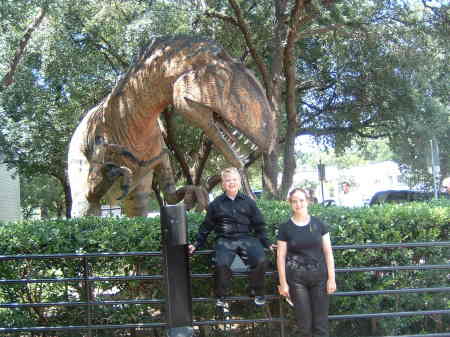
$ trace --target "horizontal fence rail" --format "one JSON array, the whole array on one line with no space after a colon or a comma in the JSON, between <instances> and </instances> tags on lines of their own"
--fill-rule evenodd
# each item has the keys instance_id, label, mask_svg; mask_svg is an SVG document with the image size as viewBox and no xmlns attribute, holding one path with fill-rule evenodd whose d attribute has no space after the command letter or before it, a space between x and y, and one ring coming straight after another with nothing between
<instances>
[{"instance_id":1,"label":"horizontal fence rail","mask_svg":"<svg viewBox=\"0 0 450 337\"><path fill-rule=\"evenodd\" d=\"M80 264L88 271L88 260L100 258L137 257L162 257L161 252L126 252L92 253L52 254L6 255L0 255L0 261L57 259L61 260L72 259L81 259ZM63 283L83 282L86 292L92 282L124 281L159 281L164 279L163 275L104 276L91 276L85 272L85 276L80 277L0 280L0 286L7 286L15 284ZM70 326L36 327L0 328L0 333L38 332L86 330L88 331L105 329L110 330L166 328L167 322L138 323L134 324L92 324L89 318L87 325ZM44 302L28 303L0 303L0 308L14 309L32 307L88 307L89 317L93 306L136 305L150 304L155 305L162 305L166 303L165 299L138 299L140 300L78 301ZM445 315L450 314L450 308L441 310L415 311L338 315L330 315L329 320L335 320L400 317L424 315ZM450 286L430 288L412 288L383 290L349 291L336 292L332 296L390 295L395 294L426 293L450 293ZM360 267L336 268L337 273L382 271L429 270L450 270L450 264L429 265L425 264L415 264L406 266ZM421 242L415 243L381 244L339 245L332 247L336 250L357 249L389 249L429 247L450 247L450 241L442 242ZM281 317L274 317L258 319L234 319L194 321L193 326L229 325L234 324L279 323L283 324L286 320L283 316L284 311L280 310ZM444 333L401 336L404 337L450 337L450 332ZM212 278L214 273L193 273L192 279ZM253 300L247 296L231 296L226 299L233 302ZM203 297L192 298L192 302L214 302L215 298ZM195 252L195 255L210 255L215 251L209 250ZM247 277L247 272L234 272L233 277ZM268 295L267 299L271 301L280 299L279 295ZM277 273L273 271L268 271L266 277L276 277Z\"/></svg>"}]
</instances>

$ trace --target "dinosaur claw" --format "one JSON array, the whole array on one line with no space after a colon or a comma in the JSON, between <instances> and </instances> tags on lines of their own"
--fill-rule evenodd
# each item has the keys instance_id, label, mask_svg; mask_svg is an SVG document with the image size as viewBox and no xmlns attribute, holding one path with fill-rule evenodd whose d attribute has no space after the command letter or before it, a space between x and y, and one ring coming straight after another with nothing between
<instances>
[{"instance_id":1,"label":"dinosaur claw","mask_svg":"<svg viewBox=\"0 0 450 337\"><path fill-rule=\"evenodd\" d=\"M129 185L122 185L121 188L123 192L122 195L117 198L118 201L119 199L119 201L123 199L128 195L129 189Z\"/></svg>"}]
</instances>

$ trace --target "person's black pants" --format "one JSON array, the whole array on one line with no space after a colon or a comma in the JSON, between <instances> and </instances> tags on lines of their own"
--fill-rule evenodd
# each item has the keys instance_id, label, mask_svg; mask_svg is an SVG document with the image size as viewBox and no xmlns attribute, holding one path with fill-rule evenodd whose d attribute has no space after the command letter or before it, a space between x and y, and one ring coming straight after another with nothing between
<instances>
[{"instance_id":1,"label":"person's black pants","mask_svg":"<svg viewBox=\"0 0 450 337\"><path fill-rule=\"evenodd\" d=\"M249 284L251 292L256 296L260 296L264 295L264 277L266 266L266 261L264 249L261 243L256 237L247 236L234 239L220 238L216 241L215 250L215 277L216 285L215 289L217 298L226 296L231 284L232 271L230 267L237 253L244 263L249 266L250 270L249 279Z\"/></svg>"},{"instance_id":2,"label":"person's black pants","mask_svg":"<svg viewBox=\"0 0 450 337\"><path fill-rule=\"evenodd\" d=\"M329 337L328 319L329 297L326 290L327 276L326 268L324 264L299 264L292 260L288 259L286 265L286 274L290 296L294 304L295 315L299 330L299 337Z\"/></svg>"}]
</instances>

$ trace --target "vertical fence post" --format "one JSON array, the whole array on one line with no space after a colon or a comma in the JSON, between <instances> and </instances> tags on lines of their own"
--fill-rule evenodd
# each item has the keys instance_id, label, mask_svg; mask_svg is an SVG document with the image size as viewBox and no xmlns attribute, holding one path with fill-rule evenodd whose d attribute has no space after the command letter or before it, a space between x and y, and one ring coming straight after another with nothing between
<instances>
[{"instance_id":1,"label":"vertical fence post","mask_svg":"<svg viewBox=\"0 0 450 337\"><path fill-rule=\"evenodd\" d=\"M84 282L84 287L86 295L87 307L87 317L88 333L88 337L92 337L92 331L91 327L92 323L92 317L91 294L91 290L90 283L88 279L90 274L88 259L85 255L83 258L84 271L83 272Z\"/></svg>"},{"instance_id":2,"label":"vertical fence post","mask_svg":"<svg viewBox=\"0 0 450 337\"><path fill-rule=\"evenodd\" d=\"M167 334L168 337L189 337L193 336L192 318L191 282L188 251L186 215L184 204L168 205L161 208L161 221L162 243L164 263L163 267L164 271L166 290L166 310L168 327Z\"/></svg>"}]
</instances>

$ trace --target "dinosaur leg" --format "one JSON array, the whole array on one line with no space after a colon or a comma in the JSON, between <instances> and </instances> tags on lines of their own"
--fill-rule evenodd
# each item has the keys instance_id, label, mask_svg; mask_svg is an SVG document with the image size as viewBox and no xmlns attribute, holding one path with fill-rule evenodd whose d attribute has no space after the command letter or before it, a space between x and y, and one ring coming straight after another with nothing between
<instances>
[{"instance_id":1,"label":"dinosaur leg","mask_svg":"<svg viewBox=\"0 0 450 337\"><path fill-rule=\"evenodd\" d=\"M176 204L183 200L187 209L192 209L195 205L198 212L206 209L209 201L207 191L203 186L191 185L187 185L177 189L176 186L173 172L170 163L169 159L166 155L159 166L156 169L155 175L156 174L160 188L163 192L165 201L169 204Z\"/></svg>"},{"instance_id":2,"label":"dinosaur leg","mask_svg":"<svg viewBox=\"0 0 450 337\"><path fill-rule=\"evenodd\" d=\"M69 153L68 176L71 190L72 202L71 217L80 217L90 215L101 215L100 198L90 193L96 180L92 181L92 177L96 175L96 169L92 167L82 154L76 152L76 157L73 153Z\"/></svg>"},{"instance_id":3,"label":"dinosaur leg","mask_svg":"<svg viewBox=\"0 0 450 337\"><path fill-rule=\"evenodd\" d=\"M77 194L72 196L72 204L71 217L79 217L92 215L93 216L97 216L101 215L101 211L100 200L88 200L84 195L84 193L75 193Z\"/></svg>"},{"instance_id":4,"label":"dinosaur leg","mask_svg":"<svg viewBox=\"0 0 450 337\"><path fill-rule=\"evenodd\" d=\"M150 193L152 192L152 188L153 171L142 178L136 186L127 196L124 201L124 213L129 217L143 216L147 216L149 209L149 203Z\"/></svg>"}]
</instances>

